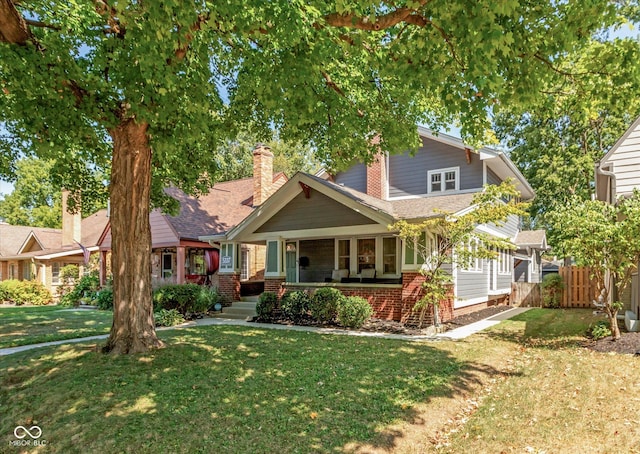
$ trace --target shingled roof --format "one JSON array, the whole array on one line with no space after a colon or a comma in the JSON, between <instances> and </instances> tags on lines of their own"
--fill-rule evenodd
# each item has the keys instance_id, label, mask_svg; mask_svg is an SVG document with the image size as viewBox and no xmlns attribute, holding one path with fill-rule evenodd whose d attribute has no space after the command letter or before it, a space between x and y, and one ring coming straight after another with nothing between
<instances>
[{"instance_id":1,"label":"shingled roof","mask_svg":"<svg viewBox=\"0 0 640 454\"><path fill-rule=\"evenodd\" d=\"M231 181L216 183L207 194L196 197L188 195L176 188L169 188L164 191L180 203L180 213L176 216L164 215L167 220L175 231L179 238L197 240L199 236L224 233L238 224L254 210L253 201L254 182L253 177ZM287 181L285 174L281 172L273 175L274 191Z\"/></svg>"},{"instance_id":2,"label":"shingled roof","mask_svg":"<svg viewBox=\"0 0 640 454\"><path fill-rule=\"evenodd\" d=\"M55 253L80 250L80 247L73 246L62 247L62 229L43 228L27 226L15 226L7 224L0 224L0 257L5 258L25 258L51 254ZM107 210L101 210L93 214L82 220L82 237L81 242L83 246L88 248L96 246L99 238L108 222ZM29 251L19 254L25 243L31 235L43 249Z\"/></svg>"}]
</instances>

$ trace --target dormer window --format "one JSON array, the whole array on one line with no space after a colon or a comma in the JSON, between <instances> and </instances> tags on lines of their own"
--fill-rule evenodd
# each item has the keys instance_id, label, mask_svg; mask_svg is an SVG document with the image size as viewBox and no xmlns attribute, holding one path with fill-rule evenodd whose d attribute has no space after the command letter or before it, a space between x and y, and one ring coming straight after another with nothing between
<instances>
[{"instance_id":1,"label":"dormer window","mask_svg":"<svg viewBox=\"0 0 640 454\"><path fill-rule=\"evenodd\" d=\"M427 176L428 184L427 193L438 193L455 191L459 190L459 167L442 169L429 171Z\"/></svg>"}]
</instances>

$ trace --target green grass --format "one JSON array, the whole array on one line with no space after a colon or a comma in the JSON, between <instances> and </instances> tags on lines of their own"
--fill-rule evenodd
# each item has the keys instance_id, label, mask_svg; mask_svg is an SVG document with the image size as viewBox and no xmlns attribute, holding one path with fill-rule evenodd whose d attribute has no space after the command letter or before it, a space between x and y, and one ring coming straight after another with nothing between
<instances>
[{"instance_id":1,"label":"green grass","mask_svg":"<svg viewBox=\"0 0 640 454\"><path fill-rule=\"evenodd\" d=\"M16 440L12 432L17 425L39 425L47 442L46 452L59 453L89 452L265 453L314 452L516 452L638 452L640 377L640 362L630 356L602 355L582 348L583 332L595 320L587 310L532 310L462 342L416 343L381 339L225 326L198 327L159 333L169 346L147 354L117 357L99 355L94 344L78 344L38 349L0 358L0 447Z\"/></svg>"},{"instance_id":2,"label":"green grass","mask_svg":"<svg viewBox=\"0 0 640 454\"><path fill-rule=\"evenodd\" d=\"M413 406L436 396L450 396L456 393L455 381L464 378L466 366L448 353L431 345L365 338L233 327L204 327L161 333L170 347L149 354L119 357L104 356L83 345L49 348L0 358L0 402L5 402L0 429L4 446L12 439L15 425L39 424L49 445L48 452L307 452L311 451L330 452L350 442L371 440L380 427L399 420L411 420L415 415Z\"/></svg>"},{"instance_id":3,"label":"green grass","mask_svg":"<svg viewBox=\"0 0 640 454\"><path fill-rule=\"evenodd\" d=\"M0 308L0 348L4 348L67 339L91 336L108 333L111 327L113 313L106 311L81 310L67 311L61 306L34 306L32 307L10 307Z\"/></svg>"}]
</instances>

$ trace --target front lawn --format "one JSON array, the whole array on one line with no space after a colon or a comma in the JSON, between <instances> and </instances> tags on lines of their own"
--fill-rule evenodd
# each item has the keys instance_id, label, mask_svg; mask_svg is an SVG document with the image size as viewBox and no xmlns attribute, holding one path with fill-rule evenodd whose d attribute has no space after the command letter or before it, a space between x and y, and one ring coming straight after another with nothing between
<instances>
[{"instance_id":1,"label":"front lawn","mask_svg":"<svg viewBox=\"0 0 640 454\"><path fill-rule=\"evenodd\" d=\"M34 350L0 358L0 443L11 448L16 426L39 426L47 443L46 452L185 452L243 453L248 452L474 452L637 452L640 429L638 408L640 361L632 356L605 355L584 349L582 333L594 319L587 310L532 310L462 342L423 343L229 326L212 326L160 332L169 347L143 355L112 357L96 353L95 344L78 344Z\"/></svg>"},{"instance_id":2,"label":"front lawn","mask_svg":"<svg viewBox=\"0 0 640 454\"><path fill-rule=\"evenodd\" d=\"M0 348L4 348L67 339L84 337L102 334L108 334L112 323L112 313L108 311L82 310L67 310L63 307L57 306L37 306L27 307L22 306L18 307L0 307Z\"/></svg>"}]
</instances>

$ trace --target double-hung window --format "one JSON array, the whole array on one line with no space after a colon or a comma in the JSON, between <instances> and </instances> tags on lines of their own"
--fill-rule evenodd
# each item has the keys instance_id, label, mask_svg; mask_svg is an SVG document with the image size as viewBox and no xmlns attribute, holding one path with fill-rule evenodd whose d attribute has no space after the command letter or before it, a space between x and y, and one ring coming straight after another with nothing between
<instances>
[{"instance_id":1,"label":"double-hung window","mask_svg":"<svg viewBox=\"0 0 640 454\"><path fill-rule=\"evenodd\" d=\"M427 178L427 193L438 193L455 191L459 190L459 167L451 168L428 171Z\"/></svg>"}]
</instances>

